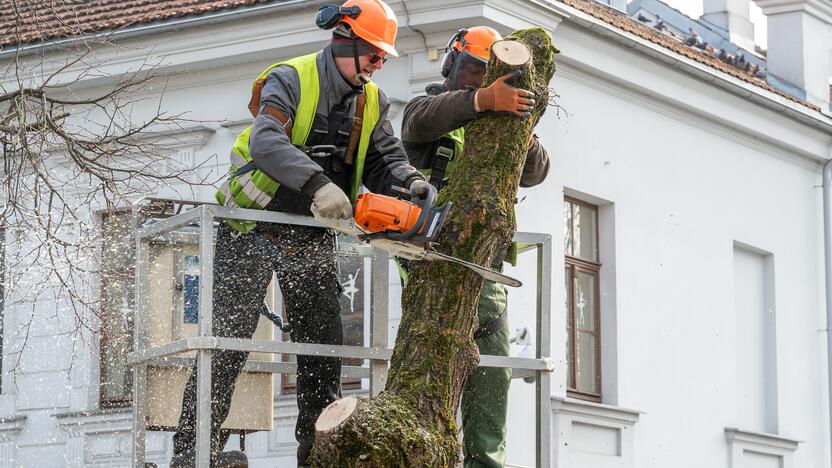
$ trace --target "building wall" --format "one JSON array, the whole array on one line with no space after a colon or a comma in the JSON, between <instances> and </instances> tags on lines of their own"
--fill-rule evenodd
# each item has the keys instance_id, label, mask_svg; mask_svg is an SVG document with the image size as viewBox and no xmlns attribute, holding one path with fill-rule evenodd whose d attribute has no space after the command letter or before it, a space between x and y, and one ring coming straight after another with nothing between
<instances>
[{"instance_id":1,"label":"building wall","mask_svg":"<svg viewBox=\"0 0 832 468\"><path fill-rule=\"evenodd\" d=\"M831 136L675 68L670 62L652 59L565 21L554 30L555 43L562 49L559 70L551 85L563 110L550 107L536 131L553 160L549 176L541 186L522 190L518 229L553 235L552 357L557 363L552 391L556 401L566 396L562 199L565 194L599 205L601 214L603 407L592 406L623 426L618 455L593 455L593 445L573 438L593 435L574 430L575 409L553 412L553 453L560 466L695 467L740 467L728 457L732 447L724 429L761 430L742 410L746 360L775 376L766 420L775 421L777 435L801 441L786 467L829 467L820 195L819 159L829 155ZM205 122L178 142L173 157L204 161L217 177L224 170L228 149L249 118L246 107L251 79L270 63L319 48L327 34L310 28L308 13L215 25L134 40L138 44L157 44L154 52L178 74L167 83L164 108ZM1 440L17 441L0 452L2 466L124 466L130 454L123 440L129 415L123 412L78 416L78 412L98 410L97 347L77 345L71 361L73 343L60 337L49 318L50 304L38 305L40 321L15 389L5 378L0 413L8 419L0 428ZM738 320L734 296L749 293L734 281L737 245L771 261L773 339L745 333L746 319ZM403 29L399 59L390 60L376 80L391 100L394 128L399 128L402 103L437 78L438 61L427 60L421 37ZM509 464L534 466L533 386L516 379L510 393ZM276 400L276 431L251 436L247 444L255 466L292 466L292 399ZM524 280L525 287L510 292L511 327L534 326L534 263L532 254L522 254L519 266L508 271ZM527 19L509 18L504 11L435 21L425 38L428 48L440 47L461 24L524 25ZM163 462L170 455L167 435L154 434L148 444L149 461ZM7 310L6 331L29 316L32 309ZM747 351L748 346L776 348L774 363ZM391 275L391 306L398 303L397 279ZM6 334L6 350L21 344L22 337ZM105 63L114 70L129 65L131 57ZM173 189L155 195L182 196ZM211 199L207 189L197 193L198 198ZM391 327L397 324L398 311L392 311ZM91 81L92 90L103 83Z\"/></svg>"},{"instance_id":2,"label":"building wall","mask_svg":"<svg viewBox=\"0 0 832 468\"><path fill-rule=\"evenodd\" d=\"M737 128L752 115L774 120L778 117L711 88L707 90L693 78L627 54L620 47L586 45L603 57L591 64L582 64L586 36L561 25L554 35L564 53L561 69L552 83L569 115L559 120L549 113L537 131L553 155L551 176L541 186L526 191L526 201L519 206L522 230L550 232L562 240L562 218L552 201L562 192L606 205L614 212L615 245L601 245L601 250L614 248L617 381L603 391L612 402L644 412L636 426L636 466L725 466L725 427L742 425L736 375L741 372L736 357L743 333L735 319L734 300L733 248L737 241L773 254L776 322L777 414L780 434L803 441L795 455L795 466L825 466L827 462L825 409L823 307L819 165L758 140L751 130ZM586 68L591 66L611 75L635 77L637 86L665 87L671 80L685 91L669 96L645 94L626 85L601 79ZM564 301L562 270L554 269L553 311ZM748 113L727 125L714 124L730 113Z\"/></svg>"}]
</instances>

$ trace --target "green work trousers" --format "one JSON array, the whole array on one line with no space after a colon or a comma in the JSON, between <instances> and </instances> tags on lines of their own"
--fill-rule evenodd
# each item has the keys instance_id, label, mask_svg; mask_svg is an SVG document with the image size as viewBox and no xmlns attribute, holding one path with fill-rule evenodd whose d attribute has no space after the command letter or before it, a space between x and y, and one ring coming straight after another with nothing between
<instances>
[{"instance_id":1,"label":"green work trousers","mask_svg":"<svg viewBox=\"0 0 832 468\"><path fill-rule=\"evenodd\" d=\"M464 468L493 467L504 467L506 454L506 424L508 400L508 393L511 377L511 369L478 367L469 375L463 390L461 403L463 438ZM487 280L484 282L478 305L479 324L484 325L496 319L507 309L507 291L504 286ZM505 321L494 333L475 340L481 355L509 356L509 321Z\"/></svg>"}]
</instances>

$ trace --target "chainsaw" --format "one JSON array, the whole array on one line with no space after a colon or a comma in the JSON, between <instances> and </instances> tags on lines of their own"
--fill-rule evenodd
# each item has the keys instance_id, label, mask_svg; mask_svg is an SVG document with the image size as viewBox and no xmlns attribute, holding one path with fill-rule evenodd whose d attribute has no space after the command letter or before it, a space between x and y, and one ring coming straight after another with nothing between
<instances>
[{"instance_id":1,"label":"chainsaw","mask_svg":"<svg viewBox=\"0 0 832 468\"><path fill-rule=\"evenodd\" d=\"M440 207L433 207L437 192L434 186L429 186L427 195L421 200L410 201L399 198L370 193L359 194L356 201L353 219L335 219L322 217L313 206L312 211L317 221L324 226L354 237L373 246L384 250L393 256L405 259L429 261L439 260L451 262L466 267L487 280L514 287L522 287L522 282L495 270L436 251L434 239L438 237L452 203L448 203ZM404 196L409 194L408 190L398 189Z\"/></svg>"}]
</instances>

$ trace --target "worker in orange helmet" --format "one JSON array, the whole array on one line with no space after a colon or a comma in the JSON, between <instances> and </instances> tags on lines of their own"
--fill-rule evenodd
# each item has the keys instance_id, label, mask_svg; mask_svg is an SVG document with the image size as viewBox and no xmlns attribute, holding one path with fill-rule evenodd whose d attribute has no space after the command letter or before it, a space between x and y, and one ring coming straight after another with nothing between
<instances>
[{"instance_id":1,"label":"worker in orange helmet","mask_svg":"<svg viewBox=\"0 0 832 468\"><path fill-rule=\"evenodd\" d=\"M231 150L229 176L214 197L225 207L267 210L311 216L312 209L325 218L352 218L352 205L362 184L372 192L393 194L392 186L405 187L418 197L427 194L429 184L410 163L388 119L389 100L370 79L389 57L398 55L394 46L398 25L393 11L381 0L350 0L341 5L326 5L317 12L316 25L334 32L330 43L321 51L273 64L254 80L249 110L255 119L252 126L241 132ZM256 328L268 285L276 273L291 330L290 337L295 342L343 345L336 240L333 231L315 227L226 220L218 227L213 276L213 330L214 336L250 339ZM341 396L341 359L329 357L297 356L297 390L298 417L295 430L298 466L306 466L313 443L315 422L321 411ZM229 433L220 429L228 414L236 380L246 360L247 352L215 351L212 360L211 466L226 468L247 467L247 457L241 451L223 452ZM184 392L182 416L173 439L174 453L170 467L194 466L195 454L196 375L193 371Z\"/></svg>"},{"instance_id":2,"label":"worker in orange helmet","mask_svg":"<svg viewBox=\"0 0 832 468\"><path fill-rule=\"evenodd\" d=\"M414 97L404 108L402 126L402 140L411 163L429 177L429 182L439 189L443 188L454 175L455 158L462 154L464 143L464 125L490 112L510 113L522 118L530 115L536 100L532 93L509 85L513 73L502 76L486 87L481 87L492 44L502 37L491 27L477 26L457 31L448 43L448 50L441 63L441 73L445 81L427 85L425 96ZM509 369L479 367L470 374L463 390L461 402L464 463L465 468L505 466L505 450L507 402L511 373ZM482 355L508 355L510 330L507 318L507 289L500 285L485 279L478 303L479 328L473 334ZM549 170L549 159L546 151L533 134L529 141L525 164L520 180L520 187L530 187L542 183ZM517 246L508 246L491 261L491 268L502 270L503 261L515 263Z\"/></svg>"}]
</instances>

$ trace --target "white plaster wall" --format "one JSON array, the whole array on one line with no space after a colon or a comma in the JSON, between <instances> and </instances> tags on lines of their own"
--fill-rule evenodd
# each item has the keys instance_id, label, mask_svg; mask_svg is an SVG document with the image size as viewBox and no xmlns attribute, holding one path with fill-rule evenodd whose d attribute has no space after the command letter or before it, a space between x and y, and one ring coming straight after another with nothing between
<instances>
[{"instance_id":1,"label":"white plaster wall","mask_svg":"<svg viewBox=\"0 0 832 468\"><path fill-rule=\"evenodd\" d=\"M618 404L645 412L636 426L637 466L726 466L723 428L737 422L733 319L732 250L735 239L774 253L776 292L780 434L804 441L796 455L795 466L828 466L825 412L823 305L821 301L822 257L819 179L817 164L779 159L696 124L688 109L663 105L617 87L596 86L594 79L573 67L564 66L553 82L570 117L558 120L551 112L537 130L553 157L552 171L544 185L526 192L528 198L520 207L520 227L524 230L551 232L555 237L555 266L560 264L559 240L562 227L558 198L565 188L614 202L618 330ZM564 326L559 306L563 303L562 270L554 268L553 318ZM607 73L634 59L610 46L603 53ZM695 79L676 75L672 85L691 88L689 94L678 99L700 100ZM777 122L777 117L745 103L743 111ZM572 46L570 31L565 31L559 44L566 51ZM641 85L650 85L651 66L644 69ZM708 99L731 101L712 90ZM553 347L556 352L563 338L556 332ZM670 84L653 75L656 87ZM717 119L725 106L712 106Z\"/></svg>"},{"instance_id":2,"label":"white plaster wall","mask_svg":"<svg viewBox=\"0 0 832 468\"><path fill-rule=\"evenodd\" d=\"M568 115L551 108L536 130L553 160L548 180L538 187L522 190L527 199L519 205L519 230L551 233L553 237L552 358L557 362L552 394L565 395L562 224L563 191L604 204L614 215L614 262L606 263L616 284L604 284L605 313L615 313L615 348L604 365L613 367L618 380L605 381L605 402L644 412L635 427L635 466L641 468L728 466L724 427L741 424L737 417L732 254L735 240L773 253L776 286L779 430L782 435L803 441L795 455L795 467L829 467L823 307L819 165L809 157L828 154L831 137L620 46L564 22L555 32L556 43L563 51L559 71L552 83ZM220 122L246 120L250 80L270 63L318 48L324 36L310 29L294 28L296 17L283 18L281 40L227 44L221 40L239 33L240 25L214 26L181 36L182 53L171 51L171 62L187 71L169 80L163 108L204 122L214 131L203 144L192 146L197 161L208 160L219 174L224 171L228 150L242 125L223 127ZM49 363L23 362L29 371L17 389L0 398L3 415L27 415L16 458L25 466L61 466L78 455L51 414L97 408L97 359L94 350L80 353L82 376L69 379L65 357L70 346L46 329L33 342ZM389 61L376 80L394 102L394 127L399 129L400 105L431 78L429 70L439 65L418 53ZM509 463L533 466L533 386L515 380L510 398ZM517 269L509 269L527 284L510 295L511 326L534 326L534 257L526 252ZM279 431L250 438L252 455L291 467L291 422L282 420ZM172 189L156 195L213 198L210 188L192 193ZM434 27L429 45L438 46L456 27ZM422 44L411 36L403 50L419 50ZM216 36L218 47L196 46ZM88 398L70 398L79 385ZM265 27L265 18L249 28Z\"/></svg>"}]
</instances>

